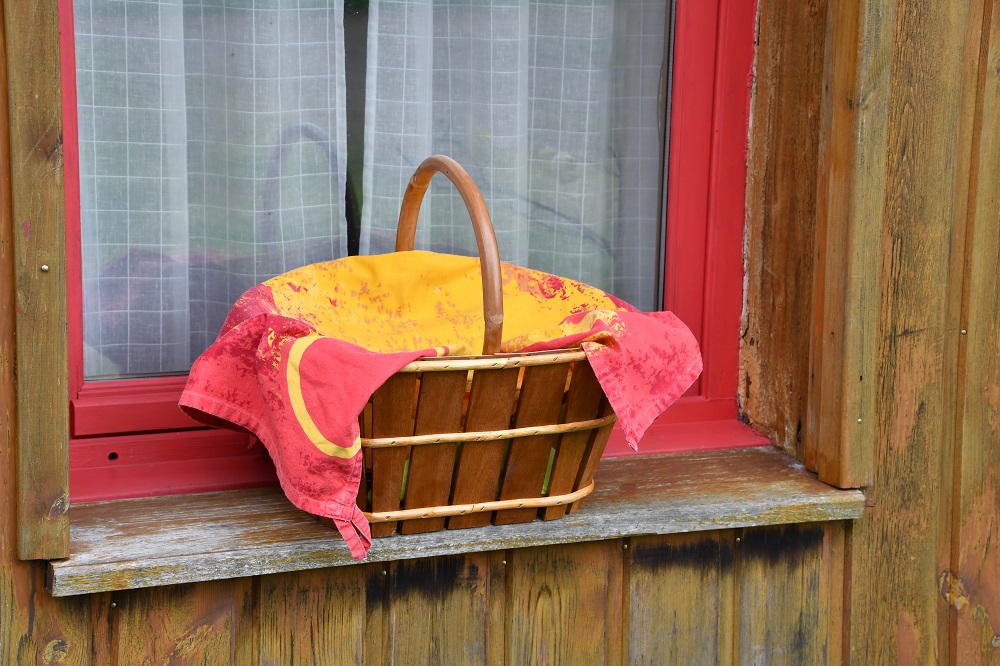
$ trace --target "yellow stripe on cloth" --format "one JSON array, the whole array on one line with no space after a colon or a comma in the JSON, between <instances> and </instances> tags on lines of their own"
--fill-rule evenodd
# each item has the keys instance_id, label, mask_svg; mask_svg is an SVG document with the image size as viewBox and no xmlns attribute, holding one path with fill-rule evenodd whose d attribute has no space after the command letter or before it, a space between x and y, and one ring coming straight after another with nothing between
<instances>
[{"instance_id":1,"label":"yellow stripe on cloth","mask_svg":"<svg viewBox=\"0 0 1000 666\"><path fill-rule=\"evenodd\" d=\"M295 339L290 348L286 375L289 398L296 418L309 439L319 450L328 455L348 459L356 455L361 447L359 436L351 446L342 446L329 441L321 433L309 413L305 403L301 387L300 364L303 354L309 346L320 338L316 335Z\"/></svg>"}]
</instances>

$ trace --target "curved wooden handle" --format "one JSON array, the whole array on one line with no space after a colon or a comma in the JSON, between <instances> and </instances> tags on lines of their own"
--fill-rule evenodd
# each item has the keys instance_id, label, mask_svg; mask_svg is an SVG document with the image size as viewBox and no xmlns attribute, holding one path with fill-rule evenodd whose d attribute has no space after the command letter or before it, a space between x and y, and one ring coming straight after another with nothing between
<instances>
[{"instance_id":1,"label":"curved wooden handle","mask_svg":"<svg viewBox=\"0 0 1000 666\"><path fill-rule=\"evenodd\" d=\"M441 155L432 155L420 164L411 178L403 197L398 223L395 251L405 251L413 249L418 216L421 204L431 179L436 172L442 173L451 181L463 198L471 218L479 251L483 293L485 329L482 354L487 355L493 354L500 346L502 340L503 310L501 269L497 242L487 207L478 189L467 172L452 158Z\"/></svg>"}]
</instances>

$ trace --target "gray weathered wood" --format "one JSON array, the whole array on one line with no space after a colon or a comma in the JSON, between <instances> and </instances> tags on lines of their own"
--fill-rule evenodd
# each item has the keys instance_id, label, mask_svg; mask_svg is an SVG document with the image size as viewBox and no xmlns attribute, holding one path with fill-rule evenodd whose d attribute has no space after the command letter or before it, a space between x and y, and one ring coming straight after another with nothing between
<instances>
[{"instance_id":1,"label":"gray weathered wood","mask_svg":"<svg viewBox=\"0 0 1000 666\"><path fill-rule=\"evenodd\" d=\"M863 510L863 495L858 491L834 489L820 482L796 461L769 447L608 459L596 473L596 489L580 512L556 521L376 538L366 561L383 561L564 543L603 540L645 534L663 534L741 527L858 518ZM71 558L50 563L49 588L55 596L291 571L352 564L349 552L337 533L319 524L315 518L292 507L277 488L137 499L74 505L71 518Z\"/></svg>"}]
</instances>

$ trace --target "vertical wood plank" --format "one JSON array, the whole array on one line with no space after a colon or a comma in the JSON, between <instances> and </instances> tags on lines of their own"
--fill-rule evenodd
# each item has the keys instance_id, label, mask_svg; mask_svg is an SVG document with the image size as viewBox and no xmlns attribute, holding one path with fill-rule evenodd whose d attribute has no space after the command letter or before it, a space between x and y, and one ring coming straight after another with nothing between
<instances>
[{"instance_id":1,"label":"vertical wood plank","mask_svg":"<svg viewBox=\"0 0 1000 666\"><path fill-rule=\"evenodd\" d=\"M51 468L53 446L59 443L59 415L45 409L57 402L65 413L66 395L59 396L58 386L65 387L65 368L54 390L25 395L30 386L18 383L31 373L17 371L34 365L18 365L16 275L15 245L25 242L23 227L15 223L13 200L17 200L19 213L34 204L46 211L53 204L61 206L61 175L57 170L47 176L37 166L48 158L37 154L53 147L52 136L44 133L46 122L55 118L56 137L59 129L58 48L55 30L55 3L6 3L0 15L0 664L58 663L79 665L110 662L110 595L102 594L54 600L45 589L45 563L22 561L18 555L40 557L65 553L62 543L69 530L64 516L48 513L62 494L59 469L55 471L51 489L43 483L36 498L51 497L34 505L19 500L18 489L31 490L30 481L21 476L23 468L38 464L43 475ZM53 438L32 440L32 450L19 449L19 436L39 426L46 413L54 420ZM36 182L12 179L11 137L12 119L16 119L13 131L30 133L16 139L18 159L28 162L13 170L20 177L36 177ZM18 407L28 402L27 396L38 399L31 406L34 411L19 418ZM35 151L25 141L30 135L47 137ZM61 211L51 219L42 220L42 226L63 226ZM66 344L57 339L51 353L56 363ZM49 352L40 341L29 345L38 356ZM42 381L52 366L46 364L30 382ZM33 204L26 199L32 195L41 200ZM54 163L59 164L59 150L55 150ZM33 526L41 526L41 532L32 532ZM43 512L33 516L33 506ZM35 87L39 93L38 101L33 96ZM59 202L52 202L57 190ZM8 103L16 108L12 115Z\"/></svg>"},{"instance_id":2,"label":"vertical wood plank","mask_svg":"<svg viewBox=\"0 0 1000 666\"><path fill-rule=\"evenodd\" d=\"M764 0L759 3L758 33L749 140L745 244L747 277L741 334L740 404L754 427L766 433L778 447L801 459L805 458L802 437L809 373L808 356L802 353L801 341L809 336L814 260L811 251L816 231L817 181L824 47L827 23L827 1L792 3Z\"/></svg>"},{"instance_id":3,"label":"vertical wood plank","mask_svg":"<svg viewBox=\"0 0 1000 666\"><path fill-rule=\"evenodd\" d=\"M792 526L745 529L742 538L737 584L738 651L735 662L743 664L777 664L802 665L827 663L828 600L823 598L824 549L825 531L822 525Z\"/></svg>"},{"instance_id":4,"label":"vertical wood plank","mask_svg":"<svg viewBox=\"0 0 1000 666\"><path fill-rule=\"evenodd\" d=\"M704 663L719 664L732 662L734 533L729 531L632 538L627 556L628 571L626 608L628 633L624 636L629 663L658 664Z\"/></svg>"},{"instance_id":5,"label":"vertical wood plank","mask_svg":"<svg viewBox=\"0 0 1000 666\"><path fill-rule=\"evenodd\" d=\"M548 495L553 496L572 492L576 483L588 444L593 433L589 431L565 434L559 439L549 484ZM566 400L566 407L563 422L583 421L596 418L604 396L603 390L597 380L589 363L582 360L574 366L572 379ZM543 508L540 513L544 521L560 518L565 515L567 509L566 505Z\"/></svg>"},{"instance_id":6,"label":"vertical wood plank","mask_svg":"<svg viewBox=\"0 0 1000 666\"><path fill-rule=\"evenodd\" d=\"M886 126L880 249L882 257L878 291L882 294L877 332L874 430L858 440L874 463L868 497L873 507L852 531L851 576L851 660L858 663L928 663L946 660L949 653L948 610L936 590L948 557L958 349L959 310L964 243L964 203L970 158L968 144L955 145L968 137L968 32L978 23L967 4L928 7L901 0L895 4L893 21L882 29L891 36L890 69L877 88L886 97Z\"/></svg>"},{"instance_id":7,"label":"vertical wood plank","mask_svg":"<svg viewBox=\"0 0 1000 666\"><path fill-rule=\"evenodd\" d=\"M18 553L24 559L66 558L69 544L68 445L68 394L65 219L64 210L61 88L57 2L9 2L4 4L6 68L9 101L10 153L0 156L4 164L4 181L11 184L16 294L16 324L22 343L16 345L18 412Z\"/></svg>"},{"instance_id":8,"label":"vertical wood plank","mask_svg":"<svg viewBox=\"0 0 1000 666\"><path fill-rule=\"evenodd\" d=\"M487 627L486 650L486 663L492 666L501 666L508 663L506 657L507 607L507 568L509 553L505 551L490 552L488 557L489 567L489 575L487 593Z\"/></svg>"},{"instance_id":9,"label":"vertical wood plank","mask_svg":"<svg viewBox=\"0 0 1000 666\"><path fill-rule=\"evenodd\" d=\"M412 435L414 424L413 411L417 378L415 373L397 373L389 378L374 394L372 400L372 430L374 438ZM405 466L410 454L411 447L393 447L372 450L372 512L394 511L400 508ZM388 536L396 532L397 522L371 525L372 537Z\"/></svg>"},{"instance_id":10,"label":"vertical wood plank","mask_svg":"<svg viewBox=\"0 0 1000 666\"><path fill-rule=\"evenodd\" d=\"M518 428L555 423L560 413L569 364L555 364L525 368L514 426ZM550 435L517 438L511 441L504 478L499 499L540 497L552 447L557 437ZM538 509L509 509L495 512L494 523L498 525L532 521L538 513Z\"/></svg>"},{"instance_id":11,"label":"vertical wood plank","mask_svg":"<svg viewBox=\"0 0 1000 666\"><path fill-rule=\"evenodd\" d=\"M363 567L339 567L261 577L260 581L259 622L259 664L363 664L363 649L365 606L365 573Z\"/></svg>"},{"instance_id":12,"label":"vertical wood plank","mask_svg":"<svg viewBox=\"0 0 1000 666\"><path fill-rule=\"evenodd\" d=\"M467 371L425 373L421 381L414 434L453 433L461 430L467 375ZM409 470L409 478L404 506L407 509L448 505L450 498L457 446L452 443L413 446ZM445 518L403 520L400 526L400 532L406 534L436 531L444 528Z\"/></svg>"},{"instance_id":13,"label":"vertical wood plank","mask_svg":"<svg viewBox=\"0 0 1000 666\"><path fill-rule=\"evenodd\" d=\"M515 550L511 552L508 562L508 629L506 657L510 664L575 664L620 663L622 655L622 540Z\"/></svg>"},{"instance_id":14,"label":"vertical wood plank","mask_svg":"<svg viewBox=\"0 0 1000 666\"><path fill-rule=\"evenodd\" d=\"M487 599L491 574L489 553L473 554L399 561L390 564L389 597L389 662L403 664L483 664L487 663L489 615Z\"/></svg>"},{"instance_id":15,"label":"vertical wood plank","mask_svg":"<svg viewBox=\"0 0 1000 666\"><path fill-rule=\"evenodd\" d=\"M515 405L519 369L481 370L474 373L466 426L466 432L482 432L509 428ZM476 503L496 500L506 445L505 441L465 442L459 455L454 496L454 504ZM448 528L461 528L487 525L491 519L489 511L465 516L453 516L448 519Z\"/></svg>"},{"instance_id":16,"label":"vertical wood plank","mask_svg":"<svg viewBox=\"0 0 1000 666\"><path fill-rule=\"evenodd\" d=\"M820 583L820 603L821 613L824 608L827 616L826 627L827 639L826 664L845 664L849 637L845 611L849 604L847 597L849 590L846 568L848 535L851 523L824 523L823 568Z\"/></svg>"},{"instance_id":17,"label":"vertical wood plank","mask_svg":"<svg viewBox=\"0 0 1000 666\"><path fill-rule=\"evenodd\" d=\"M42 664L55 663L84 666L95 663L108 663L110 659L109 649L111 641L110 618L110 595L103 594L55 599L44 589L45 567L43 563L12 560L16 554L9 548L0 548L0 664ZM6 497L0 500L0 514L7 523L3 527L5 537L14 531L13 514L2 512Z\"/></svg>"},{"instance_id":18,"label":"vertical wood plank","mask_svg":"<svg viewBox=\"0 0 1000 666\"><path fill-rule=\"evenodd\" d=\"M594 475L597 469L614 425L612 424L598 429L592 432L584 454L584 461L573 489L578 489L588 486L594 479ZM609 416L614 413L610 404L605 397L598 413L599 417ZM581 508L586 498L574 502L567 508L567 513L572 513Z\"/></svg>"},{"instance_id":19,"label":"vertical wood plank","mask_svg":"<svg viewBox=\"0 0 1000 666\"><path fill-rule=\"evenodd\" d=\"M961 408L961 445L956 492L958 516L954 528L953 577L944 576L941 590L955 615L952 661L958 664L996 664L1000 658L1000 546L1000 399L1000 222L1000 82L1000 2L986 3L985 55L980 82L982 102L978 156L971 200L973 215L970 223L967 312L963 327L964 387Z\"/></svg>"},{"instance_id":20,"label":"vertical wood plank","mask_svg":"<svg viewBox=\"0 0 1000 666\"><path fill-rule=\"evenodd\" d=\"M216 666L236 663L234 658L235 638L247 595L252 595L252 579L230 580L127 591L115 596L117 606L115 619L117 628L116 663L127 664L189 663Z\"/></svg>"},{"instance_id":21,"label":"vertical wood plank","mask_svg":"<svg viewBox=\"0 0 1000 666\"><path fill-rule=\"evenodd\" d=\"M387 659L389 635L387 618L388 612L388 563L372 563L364 566L365 596L364 616L363 663L367 666L376 666L388 663Z\"/></svg>"},{"instance_id":22,"label":"vertical wood plank","mask_svg":"<svg viewBox=\"0 0 1000 666\"><path fill-rule=\"evenodd\" d=\"M892 159L888 147L890 88L888 84L893 58L893 35L895 3L830 3L826 64L828 68L822 126L815 254L824 271L815 273L808 406L804 446L808 457L814 459L822 480L839 487L869 486L872 476L872 447L861 444L874 439L878 319L880 303L879 254L886 186L886 161Z\"/></svg>"}]
</instances>

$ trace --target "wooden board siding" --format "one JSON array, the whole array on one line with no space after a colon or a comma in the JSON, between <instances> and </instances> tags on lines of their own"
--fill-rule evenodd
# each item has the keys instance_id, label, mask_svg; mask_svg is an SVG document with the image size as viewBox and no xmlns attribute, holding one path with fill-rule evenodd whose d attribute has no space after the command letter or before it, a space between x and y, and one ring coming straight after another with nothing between
<instances>
[{"instance_id":1,"label":"wooden board siding","mask_svg":"<svg viewBox=\"0 0 1000 666\"><path fill-rule=\"evenodd\" d=\"M705 657L705 663L837 663L826 658L830 601L824 590L842 590L842 579L827 581L832 546L843 539L843 524L811 525L723 531L458 555L382 564L363 565L55 599L38 586L19 594L22 613L0 615L0 660L5 664L183 663L244 666L299 663L376 664L403 663L481 664L560 663L687 663Z\"/></svg>"},{"instance_id":2,"label":"wooden board siding","mask_svg":"<svg viewBox=\"0 0 1000 666\"><path fill-rule=\"evenodd\" d=\"M973 8L950 4L930 10L900 2L883 30L891 52L889 68L878 79L878 95L887 96L885 148L871 157L883 156L884 197L879 215L881 230L880 304L878 322L874 436L869 445L873 458L873 479L867 495L874 506L867 520L858 523L852 534L851 658L861 663L946 661L949 651L948 611L937 589L937 580L949 566L955 409L963 253L966 220L963 216L971 157L968 146L956 145L968 123L975 88L967 62L979 60L979 35L968 36L981 22Z\"/></svg>"},{"instance_id":3,"label":"wooden board siding","mask_svg":"<svg viewBox=\"0 0 1000 666\"><path fill-rule=\"evenodd\" d=\"M824 593L823 541L828 536L822 525L765 528L744 531L738 560L737 615L741 620L738 637L739 663L752 664L772 663L805 664L825 663L828 646L827 606L829 599ZM780 617L782 622L773 622Z\"/></svg>"},{"instance_id":4,"label":"wooden board siding","mask_svg":"<svg viewBox=\"0 0 1000 666\"><path fill-rule=\"evenodd\" d=\"M858 663L995 663L1000 653L1000 583L996 525L1000 523L1000 487L997 449L1000 372L998 356L1000 208L996 184L1000 175L1000 54L996 0L930 6L902 0L891 2L830 3L827 22L818 169L815 283L808 382L764 349L743 344L744 371L762 386L779 386L792 375L785 394L763 390L742 403L751 422L772 425L791 410L796 397L808 393L800 454L828 483L865 487L869 511L843 535L844 559L829 555L829 567L839 560L846 573L847 593L830 596L845 602L840 640L828 629L828 654ZM768 284L771 264L754 257L751 245L747 309L783 313L787 293ZM784 106L810 108L810 91L784 83L773 68L757 68L756 92L764 97L777 87ZM770 38L772 8L766 0L761 5L761 54L773 53L776 39L800 48L813 37L786 26ZM780 164L789 141L755 127L749 153L771 169ZM748 239L765 228L773 211L748 197ZM754 108L771 109L767 97L754 101ZM783 352L801 362L790 345ZM787 187L773 197L791 196Z\"/></svg>"},{"instance_id":5,"label":"wooden board siding","mask_svg":"<svg viewBox=\"0 0 1000 666\"><path fill-rule=\"evenodd\" d=\"M638 537L630 540L626 561L628 587L626 591L626 616L628 621L626 635L627 662L651 664L680 664L689 662L697 654L705 663L732 663L734 644L733 626L734 600L734 555L740 544L735 540L741 533L737 531L721 531L698 534L682 534L659 537ZM663 575L668 569L673 575Z\"/></svg>"}]
</instances>

